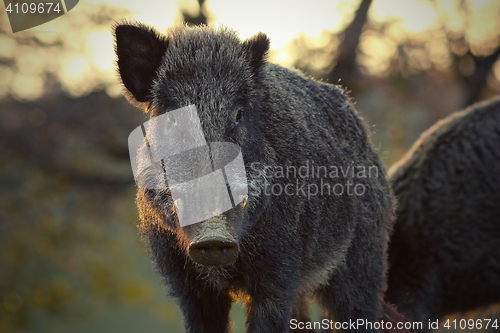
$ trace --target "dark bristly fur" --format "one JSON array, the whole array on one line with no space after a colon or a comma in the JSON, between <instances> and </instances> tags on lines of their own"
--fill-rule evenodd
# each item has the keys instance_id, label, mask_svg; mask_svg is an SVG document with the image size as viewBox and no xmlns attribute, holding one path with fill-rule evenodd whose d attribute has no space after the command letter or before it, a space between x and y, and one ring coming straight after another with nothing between
<instances>
[{"instance_id":1,"label":"dark bristly fur","mask_svg":"<svg viewBox=\"0 0 500 333\"><path fill-rule=\"evenodd\" d=\"M409 318L426 323L428 319L436 319L455 312L465 312L500 301L500 97L474 106L462 112L458 112L439 122L423 134L403 160L390 170L390 178L399 203L394 231L389 248L388 300L398 305L398 309Z\"/></svg>"},{"instance_id":2,"label":"dark bristly fur","mask_svg":"<svg viewBox=\"0 0 500 333\"><path fill-rule=\"evenodd\" d=\"M195 104L208 142L234 142L241 147L247 170L249 191L248 209L240 215L228 216L226 228L234 234L241 250L235 263L222 267L204 267L191 260L186 250L189 243L204 227L205 222L183 228L179 227L169 193L139 189L137 197L142 229L150 243L154 260L182 311L187 332L227 333L229 310L235 293L246 295L248 302L247 332L258 333L287 332L291 315L304 320L309 318L303 299L314 293L331 318L342 322L362 318L374 322L382 317L383 293L385 288L386 246L393 217L393 199L383 166L369 142L365 125L342 90L335 86L318 82L293 71L264 61L270 44L267 36L262 33L242 43L233 31L223 28L200 27L192 28L182 27L172 28L165 37L146 27L129 23L115 28L119 69L132 101L151 101L151 118L186 105ZM302 166L308 161L317 165L345 167L352 166L375 167L379 176L355 179L351 175L335 177L334 182L362 184L366 191L363 195L319 195L308 198L303 195L266 195L261 180L265 175L251 168L253 162L268 166ZM271 185L296 184L296 178L269 178ZM306 185L319 183L319 178L299 178ZM153 77L151 69L156 66Z\"/></svg>"}]
</instances>

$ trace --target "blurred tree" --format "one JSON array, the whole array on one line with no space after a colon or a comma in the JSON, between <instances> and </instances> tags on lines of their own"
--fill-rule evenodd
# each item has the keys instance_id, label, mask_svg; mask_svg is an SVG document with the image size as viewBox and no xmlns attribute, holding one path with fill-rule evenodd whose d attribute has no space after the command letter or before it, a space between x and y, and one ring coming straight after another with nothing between
<instances>
[{"instance_id":1,"label":"blurred tree","mask_svg":"<svg viewBox=\"0 0 500 333\"><path fill-rule=\"evenodd\" d=\"M419 75L432 72L439 72L446 76L451 76L463 86L461 106L466 106L491 94L482 95L492 80L492 70L500 55L500 32L495 36L486 36L481 40L471 38L471 32L485 23L479 18L472 20L475 3L469 0L455 0L455 6L463 23L460 28L452 27L447 19L447 9L442 7L442 2L438 0L427 0L434 4L435 10L441 20L440 26L415 33L403 33L396 27L400 22L394 19L381 22L370 20L368 13L372 2L371 0L361 0L352 21L339 33L330 36L330 45L321 49L307 43L305 35L295 40L296 66L313 75L333 83L338 82L352 92L354 96L362 92L366 83L366 79L376 73L375 77L386 77L398 80L402 78L406 81ZM492 17L500 17L500 8L495 1L487 1L481 4L495 13ZM323 64L321 69L317 67L318 59ZM500 23L496 27L500 29Z\"/></svg>"},{"instance_id":2,"label":"blurred tree","mask_svg":"<svg viewBox=\"0 0 500 333\"><path fill-rule=\"evenodd\" d=\"M97 87L104 88L116 79L105 74L89 59L88 36L97 31L109 30L110 24L118 18L122 18L130 12L126 9L102 3L86 3L78 6L78 15L65 15L48 24L48 29L54 29L54 32L45 31L41 33L33 30L27 30L17 33L12 33L6 15L0 15L0 75L2 79L0 83L0 98L9 95L18 100L35 100L45 94L56 93L61 89L74 96L81 96L89 93ZM80 72L85 72L85 76L79 77Z\"/></svg>"},{"instance_id":3,"label":"blurred tree","mask_svg":"<svg viewBox=\"0 0 500 333\"><path fill-rule=\"evenodd\" d=\"M200 25L208 25L208 19L206 14L205 14L207 10L205 4L205 0L197 0L197 6L191 6L191 8L181 8L181 12L184 22L191 26ZM196 14L192 14L193 11Z\"/></svg>"},{"instance_id":4,"label":"blurred tree","mask_svg":"<svg viewBox=\"0 0 500 333\"><path fill-rule=\"evenodd\" d=\"M460 107L464 107L495 94L492 82L500 79L493 77L492 70L500 55L500 32L488 35L487 30L484 26L489 19L475 16L474 10L489 8L491 16L496 18L500 16L500 7L496 1L486 1L478 5L474 1L460 0L455 0L455 10L458 14L461 22L458 28L450 24L448 9L443 7L443 1L437 0L426 0L433 4L440 22L436 28L413 35L409 34L402 40L398 41L397 52L393 58L392 75L398 76L400 75L413 77L420 74L434 72L446 76L450 76L450 79L459 82L462 87ZM474 31L482 31L482 36L478 37ZM496 31L500 31L500 24L496 22Z\"/></svg>"},{"instance_id":5,"label":"blurred tree","mask_svg":"<svg viewBox=\"0 0 500 333\"><path fill-rule=\"evenodd\" d=\"M378 18L370 13L374 1L360 0L351 19L340 32L324 34L317 43L305 34L297 37L290 46L290 53L294 58L296 67L315 77L345 87L356 100L358 110L364 114L372 124L378 124L373 130L372 139L376 147L380 147L382 156L388 164L399 159L423 131L436 121L469 104L500 93L500 71L492 71L499 64L500 42L500 3L495 0L487 0L480 3L470 0L429 0L434 6L438 23L416 31L405 30L400 19L393 17Z\"/></svg>"},{"instance_id":6,"label":"blurred tree","mask_svg":"<svg viewBox=\"0 0 500 333\"><path fill-rule=\"evenodd\" d=\"M473 44L468 36L467 28L471 26L472 9L471 4L466 1L457 1L457 5L461 18L464 23L465 28L460 31L451 32L445 22L441 22L441 28L446 34L448 41L449 48L453 58L452 63L452 68L455 74L464 86L465 95L463 105L467 106L481 99L481 94L486 87L494 65L500 56L500 33L491 39L479 48ZM434 5L436 11L440 11L439 4L436 0L430 0ZM444 21L443 15L439 17Z\"/></svg>"},{"instance_id":7,"label":"blurred tree","mask_svg":"<svg viewBox=\"0 0 500 333\"><path fill-rule=\"evenodd\" d=\"M466 93L464 105L465 106L469 105L479 100L482 92L487 85L487 81L493 67L500 55L500 46L497 46L496 50L487 56L480 56L473 53L469 47L465 55L460 55L454 54L453 67L457 76L461 79L465 88L465 93ZM464 65L464 63L468 62L472 64L472 70L470 71L466 69L468 65Z\"/></svg>"},{"instance_id":8,"label":"blurred tree","mask_svg":"<svg viewBox=\"0 0 500 333\"><path fill-rule=\"evenodd\" d=\"M362 0L355 14L353 19L340 35L341 42L338 47L337 52L337 56L335 60L335 64L330 72L324 75L324 78L333 83L339 82L349 90L357 90L358 77L360 73L357 58L358 47L361 35L364 27L367 22L369 9L372 3L372 0Z\"/></svg>"}]
</instances>

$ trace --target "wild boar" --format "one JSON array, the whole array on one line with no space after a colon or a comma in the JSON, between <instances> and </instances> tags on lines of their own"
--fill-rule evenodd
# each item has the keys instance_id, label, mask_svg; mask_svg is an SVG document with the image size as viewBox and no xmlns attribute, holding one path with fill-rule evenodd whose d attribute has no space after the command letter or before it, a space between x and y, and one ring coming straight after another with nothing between
<instances>
[{"instance_id":1,"label":"wild boar","mask_svg":"<svg viewBox=\"0 0 500 333\"><path fill-rule=\"evenodd\" d=\"M338 87L310 79L299 73L268 62L265 57L271 43L263 32L242 42L231 29L207 27L174 27L165 35L139 23L126 22L115 27L116 48L118 68L130 102L143 106L153 119L176 109L195 105L206 142L229 142L241 147L248 187L248 197L234 208L198 223L180 226L176 206L169 190L138 188L137 200L141 221L140 227L150 244L154 261L182 312L187 332L227 332L229 328L229 311L235 296L242 294L248 308L247 331L257 333L289 332L292 319L308 321L307 298L315 294L328 314L328 319L343 324L344 331L375 332L383 313L383 294L385 289L386 248L393 218L393 197L383 165L370 143L365 125L354 109L348 96ZM345 323L362 319L372 324L353 329Z\"/></svg>"}]
</instances>

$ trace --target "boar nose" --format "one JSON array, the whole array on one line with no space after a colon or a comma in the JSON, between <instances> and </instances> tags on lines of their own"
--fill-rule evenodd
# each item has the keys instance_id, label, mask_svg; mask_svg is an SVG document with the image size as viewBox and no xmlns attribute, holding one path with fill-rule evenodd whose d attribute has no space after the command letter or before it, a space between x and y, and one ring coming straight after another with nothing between
<instances>
[{"instance_id":1,"label":"boar nose","mask_svg":"<svg viewBox=\"0 0 500 333\"><path fill-rule=\"evenodd\" d=\"M197 263L206 266L222 266L233 263L237 257L239 249L238 244L233 240L221 237L207 237L194 242L189 247L189 256Z\"/></svg>"}]
</instances>

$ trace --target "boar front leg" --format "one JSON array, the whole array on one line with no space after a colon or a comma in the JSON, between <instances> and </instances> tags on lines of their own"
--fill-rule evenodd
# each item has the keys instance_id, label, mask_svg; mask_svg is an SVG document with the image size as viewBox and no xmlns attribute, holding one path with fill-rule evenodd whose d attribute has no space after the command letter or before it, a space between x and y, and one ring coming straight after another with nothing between
<instances>
[{"instance_id":1,"label":"boar front leg","mask_svg":"<svg viewBox=\"0 0 500 333\"><path fill-rule=\"evenodd\" d=\"M225 333L229 332L229 316L231 305L231 299L227 292L220 292L212 290L204 290L200 292L191 288L185 296L177 297L184 319L186 332L191 333Z\"/></svg>"},{"instance_id":2,"label":"boar front leg","mask_svg":"<svg viewBox=\"0 0 500 333\"><path fill-rule=\"evenodd\" d=\"M268 267L261 270L259 277L254 275L252 286L247 291L250 297L250 301L248 305L247 326L247 333L284 333L289 332L290 324L294 303L297 297L298 283L300 278L299 269L281 269L277 267L272 268ZM286 268L295 266L289 263Z\"/></svg>"}]
</instances>

